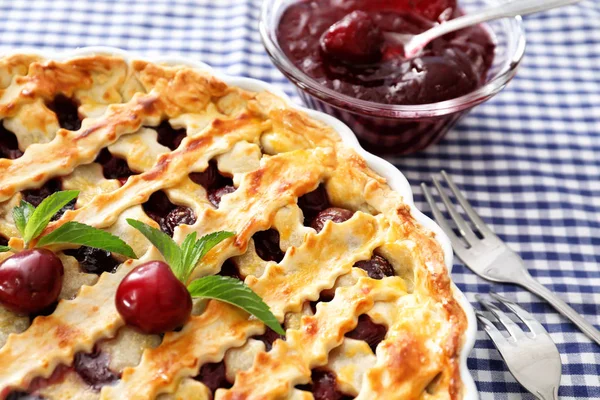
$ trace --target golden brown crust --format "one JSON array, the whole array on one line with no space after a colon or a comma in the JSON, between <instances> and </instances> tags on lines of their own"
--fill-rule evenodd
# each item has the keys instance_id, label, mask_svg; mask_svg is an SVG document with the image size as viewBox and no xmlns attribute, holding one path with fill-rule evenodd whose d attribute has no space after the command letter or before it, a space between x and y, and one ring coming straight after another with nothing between
<instances>
[{"instance_id":1,"label":"golden brown crust","mask_svg":"<svg viewBox=\"0 0 600 400\"><path fill-rule=\"evenodd\" d=\"M61 177L65 188L81 190L76 210L66 212L61 219L49 225L46 233L73 219L123 236L142 257L140 261L123 263L115 274L103 276L92 286L84 286L73 300L61 301L52 317L38 318L25 330L17 316L0 313L0 329L15 321L5 344L0 343L0 397L11 388L26 389L34 377L49 377L58 364L71 365L76 351L90 351L99 340L115 340L123 322L111 303L119 279L139 262L161 257L124 219L133 217L154 224L140 207L154 193L163 189L173 203L190 207L198 218L195 224L176 227L174 239L179 242L188 232L236 231L236 236L216 247L194 271L194 277L218 273L224 261L230 258L239 265L248 285L261 295L287 329L286 341L276 341L269 352L252 337L263 332L263 326L237 309L211 301L204 313L191 319L181 332L167 334L158 347L147 350L123 370L119 384L105 387L92 398L178 398L202 383L189 383L204 363L227 359L227 375L234 378L233 388L216 390L215 399L303 399L311 396L294 386L309 383L312 368L328 368L336 373L341 387L358 399L461 398L462 388L459 367L459 355L466 324L465 314L454 297L441 247L432 234L417 223L401 196L390 189L384 179L369 169L364 159L342 144L337 134L329 127L288 106L285 101L269 93L254 93L231 87L207 73L182 66L166 66L99 55L58 62L42 60L34 56L15 56L0 60L0 118L14 132L25 155L15 160L0 159L0 232L16 246L21 243L9 210L21 199L20 191L36 188L55 177ZM341 224L327 223L320 234L305 226L296 199L324 184L333 205L357 211L351 219ZM237 190L223 197L218 210L206 199L206 191L187 176L206 169L210 160L216 160L220 171L232 176ZM105 146L141 173L130 177L124 185L105 179L94 160ZM76 99L83 122L79 131L59 129L56 118L44 104L60 94ZM343 335L354 329L359 316L365 313L388 330L376 353ZM257 256L252 238L256 232L276 228L286 255L280 263L265 262ZM398 275L374 281L353 264L370 258L375 251L386 256ZM187 136L174 151L157 142L155 131L144 127L155 126L166 119L176 128L186 128ZM67 398L77 390L55 383L44 389L49 398ZM319 303L314 315L307 303L317 300L324 289L336 294L330 303ZM80 386L80 380L70 377L64 381ZM207 390L195 390L206 398Z\"/></svg>"}]
</instances>

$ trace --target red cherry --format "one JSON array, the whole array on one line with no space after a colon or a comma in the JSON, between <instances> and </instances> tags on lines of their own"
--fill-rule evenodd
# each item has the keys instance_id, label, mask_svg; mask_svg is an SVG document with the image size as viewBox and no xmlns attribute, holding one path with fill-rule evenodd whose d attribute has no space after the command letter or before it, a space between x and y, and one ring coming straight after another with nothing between
<instances>
[{"instance_id":1,"label":"red cherry","mask_svg":"<svg viewBox=\"0 0 600 400\"><path fill-rule=\"evenodd\" d=\"M320 45L325 54L331 58L338 59L350 63L367 64L377 62L381 57L381 50L384 39L383 34L370 16L366 13L362 11L354 11L337 22L324 32L320 39Z\"/></svg>"},{"instance_id":2,"label":"red cherry","mask_svg":"<svg viewBox=\"0 0 600 400\"><path fill-rule=\"evenodd\" d=\"M42 248L21 251L5 260L0 264L0 302L9 309L18 313L37 313L56 301L61 291L64 269L61 261L52 251Z\"/></svg>"},{"instance_id":3,"label":"red cherry","mask_svg":"<svg viewBox=\"0 0 600 400\"><path fill-rule=\"evenodd\" d=\"M124 278L117 289L115 301L117 309L127 324L136 327L144 333L157 334L173 330L183 325L191 316L192 302L191 297L185 286L176 278L168 264L161 261L149 261L135 268Z\"/></svg>"}]
</instances>

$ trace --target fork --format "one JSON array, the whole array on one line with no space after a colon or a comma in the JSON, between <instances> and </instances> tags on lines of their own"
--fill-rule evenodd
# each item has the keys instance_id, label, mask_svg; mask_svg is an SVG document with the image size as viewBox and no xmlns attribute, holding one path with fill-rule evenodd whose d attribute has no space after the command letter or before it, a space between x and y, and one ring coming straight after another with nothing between
<instances>
[{"instance_id":1,"label":"fork","mask_svg":"<svg viewBox=\"0 0 600 400\"><path fill-rule=\"evenodd\" d=\"M476 295L477 299L496 319L508 332L509 338L505 337L483 313L476 311L477 317L486 332L497 348L512 374L518 382L540 400L553 400L558 399L558 390L560 383L562 366L559 351L544 327L525 310L513 302L493 292L489 292L491 296L510 310L527 326L530 332L526 333L497 306L483 297Z\"/></svg>"},{"instance_id":2,"label":"fork","mask_svg":"<svg viewBox=\"0 0 600 400\"><path fill-rule=\"evenodd\" d=\"M521 257L509 248L482 220L456 186L445 171L440 172L459 203L482 236L478 237L452 203L436 177L432 175L433 182L449 214L456 224L462 239L455 233L435 202L429 188L425 183L421 184L425 197L431 208L436 221L449 238L456 254L464 263L468 267L479 276L490 281L520 285L548 302L560 313L571 321L584 333L595 342L600 345L600 331L587 321L566 303L530 275Z\"/></svg>"}]
</instances>

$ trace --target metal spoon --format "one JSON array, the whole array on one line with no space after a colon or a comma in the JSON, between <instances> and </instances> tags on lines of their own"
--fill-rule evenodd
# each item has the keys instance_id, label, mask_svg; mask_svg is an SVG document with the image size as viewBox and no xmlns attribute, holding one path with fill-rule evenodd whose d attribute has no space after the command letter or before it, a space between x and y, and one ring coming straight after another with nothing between
<instances>
[{"instance_id":1,"label":"metal spoon","mask_svg":"<svg viewBox=\"0 0 600 400\"><path fill-rule=\"evenodd\" d=\"M473 13L462 16L437 25L430 29L417 35L394 34L390 32L386 32L386 36L392 34L395 40L404 44L405 57L409 58L417 56L426 45L431 41L448 33L491 20L530 14L564 6L578 2L579 0L513 0L506 3L495 6Z\"/></svg>"}]
</instances>

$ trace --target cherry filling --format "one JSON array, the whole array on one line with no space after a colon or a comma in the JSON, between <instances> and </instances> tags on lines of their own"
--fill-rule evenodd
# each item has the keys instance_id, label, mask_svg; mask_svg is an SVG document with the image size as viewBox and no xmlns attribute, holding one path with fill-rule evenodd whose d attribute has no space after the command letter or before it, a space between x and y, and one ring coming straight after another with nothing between
<instances>
[{"instance_id":1,"label":"cherry filling","mask_svg":"<svg viewBox=\"0 0 600 400\"><path fill-rule=\"evenodd\" d=\"M257 255L262 259L266 261L274 261L278 263L283 259L284 253L280 247L280 236L276 229L270 229L265 231L261 231L254 234L252 238L253 238Z\"/></svg>"},{"instance_id":2,"label":"cherry filling","mask_svg":"<svg viewBox=\"0 0 600 400\"><path fill-rule=\"evenodd\" d=\"M83 353L81 352L76 354L73 365L74 369L84 381L94 389L98 391L104 386L120 379L119 375L110 370L109 365L110 360L108 354L102 352L95 348L92 353Z\"/></svg>"},{"instance_id":3,"label":"cherry filling","mask_svg":"<svg viewBox=\"0 0 600 400\"><path fill-rule=\"evenodd\" d=\"M196 222L196 218L194 213L189 207L178 206L170 211L163 219L161 223L161 229L166 233L172 237L174 232L175 227L182 224L191 225Z\"/></svg>"},{"instance_id":4,"label":"cherry filling","mask_svg":"<svg viewBox=\"0 0 600 400\"><path fill-rule=\"evenodd\" d=\"M493 60L495 44L483 26L476 26L459 31L434 40L415 58L406 58L400 35L417 34L430 28L440 21L455 18L461 15L454 0L415 1L411 0L309 0L295 2L286 9L280 20L277 32L278 41L287 57L301 70L320 84L337 92L359 99L386 104L423 104L452 99L468 93L483 85Z\"/></svg>"},{"instance_id":5,"label":"cherry filling","mask_svg":"<svg viewBox=\"0 0 600 400\"><path fill-rule=\"evenodd\" d=\"M85 246L83 246L77 249L67 250L63 252L66 254L72 256L78 260L81 269L85 272L99 275L105 272L111 273L115 272L119 263L116 259L112 257L111 253L107 251Z\"/></svg>"},{"instance_id":6,"label":"cherry filling","mask_svg":"<svg viewBox=\"0 0 600 400\"><path fill-rule=\"evenodd\" d=\"M381 57L381 45L384 40L383 34L372 18L367 13L357 10L349 14L333 25L326 31L322 35L320 43L323 51L328 57L341 59L355 63L373 63L378 61Z\"/></svg>"},{"instance_id":7,"label":"cherry filling","mask_svg":"<svg viewBox=\"0 0 600 400\"><path fill-rule=\"evenodd\" d=\"M346 395L341 392L338 387L335 374L331 371L318 369L313 369L311 375L312 384L304 385L298 385L297 388L306 391L312 392L315 400L348 400L353 398Z\"/></svg>"},{"instance_id":8,"label":"cherry filling","mask_svg":"<svg viewBox=\"0 0 600 400\"><path fill-rule=\"evenodd\" d=\"M48 181L41 187L38 189L33 189L22 191L22 197L23 199L36 207L46 198L52 194L63 190L60 178L56 178ZM66 211L75 209L76 199L73 199L59 210L56 214L52 216L51 221L55 221L61 218Z\"/></svg>"},{"instance_id":9,"label":"cherry filling","mask_svg":"<svg viewBox=\"0 0 600 400\"><path fill-rule=\"evenodd\" d=\"M157 141L164 146L168 147L171 150L175 150L179 146L181 142L186 136L186 132L185 128L178 129L174 129L167 120L163 120L161 124L154 128L158 134Z\"/></svg>"},{"instance_id":10,"label":"cherry filling","mask_svg":"<svg viewBox=\"0 0 600 400\"><path fill-rule=\"evenodd\" d=\"M266 329L264 334L258 336L254 336L253 339L259 340L263 342L265 345L266 351L270 351L272 348L273 343L278 339L285 340L285 336L279 334L274 331L270 328L266 326L265 325L265 329Z\"/></svg>"},{"instance_id":11,"label":"cherry filling","mask_svg":"<svg viewBox=\"0 0 600 400\"><path fill-rule=\"evenodd\" d=\"M192 181L202 186L206 189L209 201L216 207L219 207L222 197L227 194L235 192L232 179L224 176L220 174L217 165L215 161L210 161L206 170L198 173L191 173L189 176Z\"/></svg>"},{"instance_id":12,"label":"cherry filling","mask_svg":"<svg viewBox=\"0 0 600 400\"><path fill-rule=\"evenodd\" d=\"M304 216L304 220L306 227L309 222L313 220L316 215L330 206L328 196L324 185L320 184L315 190L304 195L298 198L297 204L302 211Z\"/></svg>"},{"instance_id":13,"label":"cherry filling","mask_svg":"<svg viewBox=\"0 0 600 400\"><path fill-rule=\"evenodd\" d=\"M346 209L331 206L325 187L322 183L317 189L302 196L298 200L298 205L303 212L304 218L304 226L310 226L318 232L322 230L326 221L330 220L336 223L341 223L351 218L355 214L351 211Z\"/></svg>"},{"instance_id":14,"label":"cherry filling","mask_svg":"<svg viewBox=\"0 0 600 400\"><path fill-rule=\"evenodd\" d=\"M354 267L359 268L365 270L368 274L370 278L379 280L385 277L394 276L395 272L393 266L384 258L380 256L375 254L370 260L366 260L355 263Z\"/></svg>"},{"instance_id":15,"label":"cherry filling","mask_svg":"<svg viewBox=\"0 0 600 400\"><path fill-rule=\"evenodd\" d=\"M238 267L237 266L234 262L230 260L226 260L222 266L220 271L218 275L223 276L225 276L235 278L239 280L244 281L244 277L241 274Z\"/></svg>"},{"instance_id":16,"label":"cherry filling","mask_svg":"<svg viewBox=\"0 0 600 400\"><path fill-rule=\"evenodd\" d=\"M349 332L345 335L346 337L367 342L367 343L374 352L378 344L384 339L387 332L387 328L384 325L376 324L368 315L364 314L359 317L357 326L353 331Z\"/></svg>"},{"instance_id":17,"label":"cherry filling","mask_svg":"<svg viewBox=\"0 0 600 400\"><path fill-rule=\"evenodd\" d=\"M335 223L341 223L348 220L355 214L351 211L346 209L335 207L330 207L318 213L316 217L312 221L310 226L318 232L320 232L323 228L327 221L331 221Z\"/></svg>"},{"instance_id":18,"label":"cherry filling","mask_svg":"<svg viewBox=\"0 0 600 400\"><path fill-rule=\"evenodd\" d=\"M2 122L0 119L0 158L16 159L22 156L23 152L19 150L18 146L18 142L15 134L8 130L4 127Z\"/></svg>"},{"instance_id":19,"label":"cherry filling","mask_svg":"<svg viewBox=\"0 0 600 400\"><path fill-rule=\"evenodd\" d=\"M116 157L107 149L109 148L104 148L99 154L94 162L101 164L103 169L103 174L106 179L117 179L124 185L128 177L137 174L129 168L128 163L124 159Z\"/></svg>"},{"instance_id":20,"label":"cherry filling","mask_svg":"<svg viewBox=\"0 0 600 400\"><path fill-rule=\"evenodd\" d=\"M143 208L147 215L159 224L162 231L166 233L172 237L176 226L183 224L191 225L195 223L196 217L194 213L190 208L182 206L177 206L172 203L164 192L160 191L152 194L147 202L143 204Z\"/></svg>"},{"instance_id":21,"label":"cherry filling","mask_svg":"<svg viewBox=\"0 0 600 400\"><path fill-rule=\"evenodd\" d=\"M79 130L81 126L81 120L78 113L78 106L77 102L63 95L58 95L51 101L45 105L56 114L61 128L73 131Z\"/></svg>"},{"instance_id":22,"label":"cherry filling","mask_svg":"<svg viewBox=\"0 0 600 400\"><path fill-rule=\"evenodd\" d=\"M226 367L224 361L217 363L212 363L204 364L201 368L199 373L194 379L198 380L208 387L213 394L217 389L222 388L231 388L232 384L227 380L226 375Z\"/></svg>"}]
</instances>

